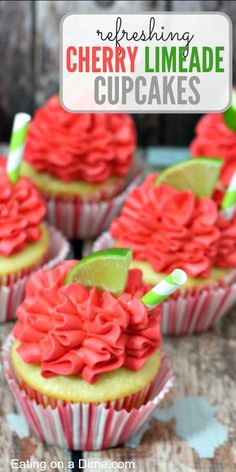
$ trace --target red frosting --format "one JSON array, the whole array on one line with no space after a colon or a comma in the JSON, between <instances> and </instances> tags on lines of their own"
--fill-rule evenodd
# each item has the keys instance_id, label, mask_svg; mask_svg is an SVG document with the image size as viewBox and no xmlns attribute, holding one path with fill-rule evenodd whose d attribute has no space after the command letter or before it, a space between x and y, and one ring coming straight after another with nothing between
<instances>
[{"instance_id":1,"label":"red frosting","mask_svg":"<svg viewBox=\"0 0 236 472\"><path fill-rule=\"evenodd\" d=\"M140 300L145 291L141 278L141 272L137 270L129 271L129 276L125 293L116 298L107 291L99 292L96 288L88 289L77 283L64 285L65 277L68 271L78 261L65 261L55 269L48 271L40 271L31 277L26 287L26 298L17 311L18 320L14 329L14 336L21 341L18 351L25 363L36 363L41 365L41 372L44 377L48 377L56 375L79 375L90 383L94 383L100 374L117 369L122 366L135 370L139 370L154 351L159 347L161 342L160 323L160 307L148 312Z\"/></svg>"},{"instance_id":2,"label":"red frosting","mask_svg":"<svg viewBox=\"0 0 236 472\"><path fill-rule=\"evenodd\" d=\"M0 160L0 255L5 256L10 256L23 250L28 243L37 241L41 236L40 224L46 212L45 206L43 200L35 186L28 180L24 178L20 178L16 185L11 184L6 174L5 167L6 160L1 157Z\"/></svg>"},{"instance_id":3,"label":"red frosting","mask_svg":"<svg viewBox=\"0 0 236 472\"><path fill-rule=\"evenodd\" d=\"M219 213L216 202L208 198L201 198L197 199L192 191L186 191L180 192L166 185L153 186L157 175L149 175L143 185L129 194L120 216L113 220L110 231L113 237L121 243L123 247L130 247L136 260L147 260L156 272L168 273L176 268L180 268L186 271L192 277L201 276L205 277L209 276L212 266L228 268L236 266L236 218L232 221L226 221Z\"/></svg>"},{"instance_id":4,"label":"red frosting","mask_svg":"<svg viewBox=\"0 0 236 472\"><path fill-rule=\"evenodd\" d=\"M222 171L222 181L225 186L228 184L236 168L236 133L233 131L224 123L223 114L209 114L202 117L199 121L196 127L196 137L191 144L190 149L192 156L200 157L207 156L207 157L220 158L224 159L224 165Z\"/></svg>"},{"instance_id":5,"label":"red frosting","mask_svg":"<svg viewBox=\"0 0 236 472\"><path fill-rule=\"evenodd\" d=\"M132 164L133 156L136 146L136 135L133 120L129 115L121 114L73 114L66 111L62 108L57 97L53 96L44 106L36 112L29 128L25 152L25 159L32 164L40 172L47 172L66 182L70 182L74 180L83 180L90 183L101 183L113 176L122 177L127 174Z\"/></svg>"}]
</instances>

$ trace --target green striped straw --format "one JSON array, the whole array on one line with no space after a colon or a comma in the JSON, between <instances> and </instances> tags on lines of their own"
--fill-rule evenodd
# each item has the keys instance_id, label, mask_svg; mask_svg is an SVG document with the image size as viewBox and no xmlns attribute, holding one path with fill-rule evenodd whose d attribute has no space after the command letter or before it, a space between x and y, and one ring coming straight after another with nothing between
<instances>
[{"instance_id":1,"label":"green striped straw","mask_svg":"<svg viewBox=\"0 0 236 472\"><path fill-rule=\"evenodd\" d=\"M225 111L223 115L226 126L230 129L235 132L236 130L236 92L234 89L232 92L232 101L230 107Z\"/></svg>"},{"instance_id":2,"label":"green striped straw","mask_svg":"<svg viewBox=\"0 0 236 472\"><path fill-rule=\"evenodd\" d=\"M179 269L175 269L172 273L169 274L148 292L140 299L149 310L154 308L158 305L164 301L179 288L186 283L187 279L187 274L183 270Z\"/></svg>"},{"instance_id":3,"label":"green striped straw","mask_svg":"<svg viewBox=\"0 0 236 472\"><path fill-rule=\"evenodd\" d=\"M231 219L233 215L236 208L236 169L229 184L228 189L226 189L226 192L221 206L223 211L224 216L228 219Z\"/></svg>"},{"instance_id":4,"label":"green striped straw","mask_svg":"<svg viewBox=\"0 0 236 472\"><path fill-rule=\"evenodd\" d=\"M31 119L31 116L25 113L17 113L14 118L13 126L12 131L9 148L9 153L8 155L6 172L10 181L15 185L19 177L20 171L21 162L23 158L24 149L28 127Z\"/></svg>"}]
</instances>

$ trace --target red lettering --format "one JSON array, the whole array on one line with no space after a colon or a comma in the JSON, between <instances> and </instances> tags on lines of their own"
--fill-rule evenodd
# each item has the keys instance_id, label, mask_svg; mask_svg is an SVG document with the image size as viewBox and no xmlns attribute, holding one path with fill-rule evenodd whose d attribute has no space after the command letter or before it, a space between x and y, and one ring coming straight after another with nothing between
<instances>
[{"instance_id":1,"label":"red lettering","mask_svg":"<svg viewBox=\"0 0 236 472\"><path fill-rule=\"evenodd\" d=\"M90 54L90 48L91 47L87 46L84 48L85 50L84 56L83 53L83 47L79 47L78 50L78 64L79 72L89 72L90 70L89 64ZM83 64L85 64L85 71L83 65Z\"/></svg>"},{"instance_id":2,"label":"red lettering","mask_svg":"<svg viewBox=\"0 0 236 472\"><path fill-rule=\"evenodd\" d=\"M77 52L75 47L71 46L67 48L66 61L66 67L68 72L75 72L77 67L76 61L75 63L74 61L72 65L72 59L71 55L76 56Z\"/></svg>"},{"instance_id":3,"label":"red lettering","mask_svg":"<svg viewBox=\"0 0 236 472\"><path fill-rule=\"evenodd\" d=\"M111 47L103 47L103 72L108 72L106 71L113 72L112 57L113 59L113 51Z\"/></svg>"},{"instance_id":4,"label":"red lettering","mask_svg":"<svg viewBox=\"0 0 236 472\"><path fill-rule=\"evenodd\" d=\"M125 63L124 61L126 53L125 54L125 49L122 47L116 47L115 50L115 72L118 72L123 71L121 72L126 72Z\"/></svg>"}]
</instances>

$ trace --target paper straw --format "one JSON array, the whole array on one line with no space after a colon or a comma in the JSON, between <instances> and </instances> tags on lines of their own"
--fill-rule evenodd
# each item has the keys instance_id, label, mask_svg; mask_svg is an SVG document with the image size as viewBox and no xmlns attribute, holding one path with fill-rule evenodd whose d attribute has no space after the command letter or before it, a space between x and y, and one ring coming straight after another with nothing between
<instances>
[{"instance_id":1,"label":"paper straw","mask_svg":"<svg viewBox=\"0 0 236 472\"><path fill-rule=\"evenodd\" d=\"M236 206L236 169L235 171L227 189L221 206L223 211L224 216L228 219L229 219L233 216Z\"/></svg>"},{"instance_id":2,"label":"paper straw","mask_svg":"<svg viewBox=\"0 0 236 472\"><path fill-rule=\"evenodd\" d=\"M16 183L19 177L20 171L20 167L23 156L26 137L28 126L31 119L30 115L23 113L17 113L14 118L13 126L12 131L9 148L9 152L7 162L7 167L6 171L10 181L14 184Z\"/></svg>"},{"instance_id":3,"label":"paper straw","mask_svg":"<svg viewBox=\"0 0 236 472\"><path fill-rule=\"evenodd\" d=\"M225 111L223 115L226 126L234 132L236 131L236 92L234 89L232 92L232 101L230 107Z\"/></svg>"},{"instance_id":4,"label":"paper straw","mask_svg":"<svg viewBox=\"0 0 236 472\"><path fill-rule=\"evenodd\" d=\"M187 279L187 274L183 270L179 269L175 269L172 273L168 274L165 278L154 287L141 298L141 300L148 309L152 309L154 308L165 300L179 288L186 283Z\"/></svg>"}]
</instances>

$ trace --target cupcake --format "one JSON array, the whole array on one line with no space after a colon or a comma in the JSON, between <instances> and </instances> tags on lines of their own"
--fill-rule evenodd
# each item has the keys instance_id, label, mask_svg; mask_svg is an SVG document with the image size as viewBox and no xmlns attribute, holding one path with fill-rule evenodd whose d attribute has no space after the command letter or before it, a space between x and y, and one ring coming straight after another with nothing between
<instances>
[{"instance_id":1,"label":"cupcake","mask_svg":"<svg viewBox=\"0 0 236 472\"><path fill-rule=\"evenodd\" d=\"M202 166L200 174L202 188L204 188L204 161L214 162L210 160L201 159L169 168L167 175L168 179L163 178L157 183L157 175L152 174L148 176L143 184L129 195L122 210L120 217L114 219L110 228L110 233L101 237L94 246L95 250L110 246L130 247L133 252L133 260L131 266L142 270L144 282L153 287L167 273L178 267L186 271L188 275L188 281L182 289L163 304L163 310L162 329L165 334L183 334L203 331L230 309L236 300L236 289L233 283L236 278L236 216L229 221L220 210L220 201L219 190L213 193L213 197L199 196L205 192L199 191L195 162ZM183 179L181 186L186 179L186 189L181 191L166 183L165 180L174 182L173 177L177 175L177 171L181 172L178 180ZM213 169L205 174L207 185L214 174L214 164ZM191 183L190 172L193 172L193 183L196 187L196 191L188 189ZM189 175L185 177L186 168L190 170Z\"/></svg>"},{"instance_id":2,"label":"cupcake","mask_svg":"<svg viewBox=\"0 0 236 472\"><path fill-rule=\"evenodd\" d=\"M234 125L231 129L230 122L232 121L227 118L231 117L232 107L226 112L221 114L209 114L202 116L196 126L195 131L196 135L190 146L190 152L193 157L201 156L222 158L224 160L224 164L222 168L221 179L224 186L228 185L236 167L236 130L235 128L236 118L234 115Z\"/></svg>"},{"instance_id":3,"label":"cupcake","mask_svg":"<svg viewBox=\"0 0 236 472\"><path fill-rule=\"evenodd\" d=\"M46 211L46 207L40 194L34 184L29 180L25 178L20 178L14 186L10 181L6 173L6 160L2 156L0 159L0 296L1 300L0 315L0 321L8 321L14 316L16 308L21 301L23 296L24 288L27 277L30 273L46 263L55 263L67 254L67 244L64 239L57 233L53 232L43 221ZM52 251L52 237L53 235L54 247Z\"/></svg>"},{"instance_id":4,"label":"cupcake","mask_svg":"<svg viewBox=\"0 0 236 472\"><path fill-rule=\"evenodd\" d=\"M113 250L107 266L107 250L105 255L98 253L92 257L93 268L90 269L91 257L85 258L78 265L77 261L67 261L50 271L39 271L31 277L27 284L25 299L17 311L18 320L13 331L14 338L9 338L3 350L4 369L11 388L33 432L46 442L73 449L95 449L111 447L123 442L139 428L170 387L172 382L170 370L165 357L160 351L161 345L160 323L161 311L159 306L149 310L140 299L146 291L140 270L128 270L130 251L122 250L126 261L123 267L119 249L117 258ZM122 284L121 290L115 292L114 286ZM109 282L106 274L110 271L112 275ZM79 275L77 267L81 264L82 270ZM110 289L105 288L106 283L111 283ZM96 274L95 266L100 268ZM93 285L97 279L97 286Z\"/></svg>"},{"instance_id":5,"label":"cupcake","mask_svg":"<svg viewBox=\"0 0 236 472\"><path fill-rule=\"evenodd\" d=\"M22 168L22 174L32 180L38 187L46 199L48 211L48 220L60 229L71 239L85 239L96 235L107 226L113 215L118 212L124 198L123 194L125 190L140 173L140 166L134 162L134 154L136 147L136 135L133 121L130 116L123 114L71 114L63 109L57 96L53 96L42 108L37 111L29 127L26 144L24 162Z\"/></svg>"}]
</instances>

